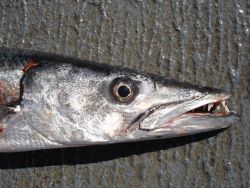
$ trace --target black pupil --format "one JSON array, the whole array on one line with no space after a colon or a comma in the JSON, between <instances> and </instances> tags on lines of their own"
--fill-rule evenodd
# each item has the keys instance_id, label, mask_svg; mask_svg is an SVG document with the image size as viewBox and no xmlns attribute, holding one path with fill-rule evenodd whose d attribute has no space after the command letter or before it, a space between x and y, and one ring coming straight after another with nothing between
<instances>
[{"instance_id":1,"label":"black pupil","mask_svg":"<svg viewBox=\"0 0 250 188\"><path fill-rule=\"evenodd\" d=\"M130 91L128 87L128 86L123 85L118 88L118 93L120 97L128 97L130 93Z\"/></svg>"}]
</instances>

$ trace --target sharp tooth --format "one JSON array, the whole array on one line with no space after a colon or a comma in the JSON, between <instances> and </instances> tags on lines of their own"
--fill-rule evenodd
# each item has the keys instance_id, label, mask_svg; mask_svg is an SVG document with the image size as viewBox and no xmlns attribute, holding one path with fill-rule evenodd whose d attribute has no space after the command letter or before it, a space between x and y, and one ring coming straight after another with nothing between
<instances>
[{"instance_id":1,"label":"sharp tooth","mask_svg":"<svg viewBox=\"0 0 250 188\"><path fill-rule=\"evenodd\" d=\"M226 104L225 105L225 101L222 101L221 103L224 108L225 108Z\"/></svg>"},{"instance_id":2,"label":"sharp tooth","mask_svg":"<svg viewBox=\"0 0 250 188\"><path fill-rule=\"evenodd\" d=\"M226 112L230 112L230 111L227 105L224 106Z\"/></svg>"},{"instance_id":3,"label":"sharp tooth","mask_svg":"<svg viewBox=\"0 0 250 188\"><path fill-rule=\"evenodd\" d=\"M21 108L19 104L18 107L17 105L14 109L13 107L13 112L15 112L16 113L21 111Z\"/></svg>"},{"instance_id":4,"label":"sharp tooth","mask_svg":"<svg viewBox=\"0 0 250 188\"><path fill-rule=\"evenodd\" d=\"M208 104L208 111L210 111L212 109L213 105L214 104Z\"/></svg>"},{"instance_id":5,"label":"sharp tooth","mask_svg":"<svg viewBox=\"0 0 250 188\"><path fill-rule=\"evenodd\" d=\"M221 106L220 103L218 106L217 104L216 110L220 110Z\"/></svg>"}]
</instances>

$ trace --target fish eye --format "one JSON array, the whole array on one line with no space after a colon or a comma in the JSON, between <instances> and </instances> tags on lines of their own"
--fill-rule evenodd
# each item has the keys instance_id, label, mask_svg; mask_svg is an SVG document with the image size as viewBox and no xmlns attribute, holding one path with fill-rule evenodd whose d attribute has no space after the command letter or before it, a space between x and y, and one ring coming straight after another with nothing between
<instances>
[{"instance_id":1,"label":"fish eye","mask_svg":"<svg viewBox=\"0 0 250 188\"><path fill-rule=\"evenodd\" d=\"M131 93L131 88L127 85L120 85L117 90L117 95L120 95L118 96L124 98L129 96Z\"/></svg>"},{"instance_id":2,"label":"fish eye","mask_svg":"<svg viewBox=\"0 0 250 188\"><path fill-rule=\"evenodd\" d=\"M135 83L134 82L128 79L122 78L117 78L112 82L111 87L111 92L115 100L120 103L123 103L127 104L133 101L135 98L138 92L138 89Z\"/></svg>"}]
</instances>

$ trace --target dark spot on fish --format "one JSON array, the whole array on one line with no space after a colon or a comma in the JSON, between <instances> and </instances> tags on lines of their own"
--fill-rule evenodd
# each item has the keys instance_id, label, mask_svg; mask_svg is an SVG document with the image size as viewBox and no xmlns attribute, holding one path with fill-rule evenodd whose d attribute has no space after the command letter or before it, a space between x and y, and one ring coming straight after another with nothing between
<instances>
[{"instance_id":1,"label":"dark spot on fish","mask_svg":"<svg viewBox=\"0 0 250 188\"><path fill-rule=\"evenodd\" d=\"M73 72L74 74L78 74L79 72L79 70L78 69L74 69Z\"/></svg>"},{"instance_id":2,"label":"dark spot on fish","mask_svg":"<svg viewBox=\"0 0 250 188\"><path fill-rule=\"evenodd\" d=\"M1 134L4 130L4 129L0 127L0 132Z\"/></svg>"},{"instance_id":3,"label":"dark spot on fish","mask_svg":"<svg viewBox=\"0 0 250 188\"><path fill-rule=\"evenodd\" d=\"M63 92L59 93L58 98L60 102L60 104L62 104L66 107L70 107L69 96L69 94L65 92L61 91Z\"/></svg>"}]
</instances>

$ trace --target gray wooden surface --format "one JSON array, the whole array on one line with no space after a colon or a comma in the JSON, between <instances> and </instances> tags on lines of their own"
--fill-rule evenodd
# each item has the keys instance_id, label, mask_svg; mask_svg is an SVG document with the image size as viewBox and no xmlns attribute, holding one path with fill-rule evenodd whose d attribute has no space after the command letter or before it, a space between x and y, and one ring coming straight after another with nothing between
<instances>
[{"instance_id":1,"label":"gray wooden surface","mask_svg":"<svg viewBox=\"0 0 250 188\"><path fill-rule=\"evenodd\" d=\"M0 154L0 187L250 187L250 125L249 114L250 98L249 94L250 82L249 40L250 30L250 2L246 0L160 0L153 1L133 0L92 0L86 1L76 0L34 1L22 0L18 1L0 0L0 46L37 50L76 57L114 65L120 65L165 76L166 77L197 84L221 88L233 94L229 104L241 115L242 122L223 132L200 135L186 138L92 147L44 151L9 154Z\"/></svg>"}]
</instances>

